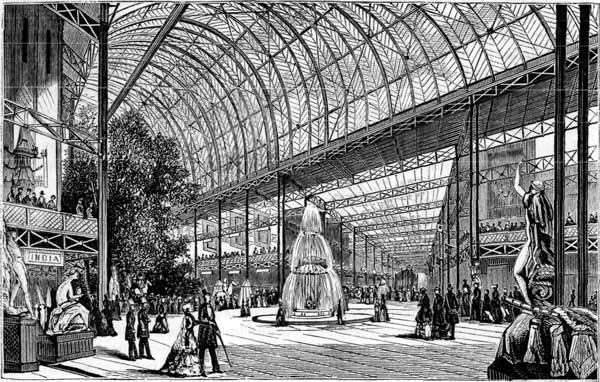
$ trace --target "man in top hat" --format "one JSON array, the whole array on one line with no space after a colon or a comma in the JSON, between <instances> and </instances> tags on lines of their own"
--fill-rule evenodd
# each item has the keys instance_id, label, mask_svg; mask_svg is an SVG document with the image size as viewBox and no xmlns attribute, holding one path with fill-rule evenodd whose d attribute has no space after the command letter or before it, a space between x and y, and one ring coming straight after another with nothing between
<instances>
[{"instance_id":1,"label":"man in top hat","mask_svg":"<svg viewBox=\"0 0 600 382\"><path fill-rule=\"evenodd\" d=\"M203 289L203 301L200 306L198 316L199 320L198 343L199 359L201 376L206 377L204 361L206 350L208 350L210 355L212 367L212 373L222 373L217 357L216 350L218 346L217 337L220 333L219 329L216 322L214 309L210 303L210 293Z\"/></svg>"},{"instance_id":2,"label":"man in top hat","mask_svg":"<svg viewBox=\"0 0 600 382\"><path fill-rule=\"evenodd\" d=\"M125 338L128 343L129 360L134 361L139 358L137 348L135 342L136 338L135 327L136 320L135 315L135 304L133 299L129 299L128 304L129 304L128 311L126 315L126 323Z\"/></svg>"},{"instance_id":3,"label":"man in top hat","mask_svg":"<svg viewBox=\"0 0 600 382\"><path fill-rule=\"evenodd\" d=\"M46 201L44 192L43 189L40 193L39 197L37 199L36 206L40 208L45 208L46 206Z\"/></svg>"},{"instance_id":4,"label":"man in top hat","mask_svg":"<svg viewBox=\"0 0 600 382\"><path fill-rule=\"evenodd\" d=\"M448 285L444 303L446 321L448 325L448 339L453 340L455 339L455 324L459 323L459 316L458 312L459 308L459 304L455 294L454 294L452 285Z\"/></svg>"},{"instance_id":5,"label":"man in top hat","mask_svg":"<svg viewBox=\"0 0 600 382\"><path fill-rule=\"evenodd\" d=\"M141 302L141 306L140 310L138 314L138 322L137 333L139 340L139 358L143 358L154 359L151 354L149 343L150 330L149 327L150 319L147 312L147 307L148 303L145 297L142 297Z\"/></svg>"}]
</instances>

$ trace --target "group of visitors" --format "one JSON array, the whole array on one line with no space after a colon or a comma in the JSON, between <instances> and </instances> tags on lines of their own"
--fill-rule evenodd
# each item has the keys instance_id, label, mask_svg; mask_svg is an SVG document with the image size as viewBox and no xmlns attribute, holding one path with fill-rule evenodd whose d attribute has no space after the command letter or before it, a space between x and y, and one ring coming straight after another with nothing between
<instances>
[{"instance_id":1,"label":"group of visitors","mask_svg":"<svg viewBox=\"0 0 600 382\"><path fill-rule=\"evenodd\" d=\"M496 222L492 222L480 223L480 232L484 233L493 232L513 231L524 230L526 226L525 221L518 222L512 221L507 221L504 223L501 221ZM567 216L565 219L565 226L572 226L577 224L575 220L572 216L572 212L567 212ZM596 213L591 213L588 219L588 223L598 223L598 212L594 212ZM468 236L468 231L465 235Z\"/></svg>"},{"instance_id":2,"label":"group of visitors","mask_svg":"<svg viewBox=\"0 0 600 382\"><path fill-rule=\"evenodd\" d=\"M250 307L253 308L264 307L268 307L277 304L279 297L279 293L278 288L272 287L268 290L265 288L261 289L257 289L252 292L250 296Z\"/></svg>"},{"instance_id":3,"label":"group of visitors","mask_svg":"<svg viewBox=\"0 0 600 382\"><path fill-rule=\"evenodd\" d=\"M510 231L516 231L525 229L525 222L523 221L520 222L510 221L507 220L504 224L502 221L498 221L497 225L494 221L490 226L490 222L480 223L480 232L483 233L495 232Z\"/></svg>"},{"instance_id":4,"label":"group of visitors","mask_svg":"<svg viewBox=\"0 0 600 382\"><path fill-rule=\"evenodd\" d=\"M405 289L401 287L400 289L394 288L388 288L384 295L385 299L389 301L393 300L399 302L419 301L419 295L415 286L412 286L411 290ZM359 300L359 303L373 305L377 297L379 287L375 286L363 286L352 289L351 296Z\"/></svg>"},{"instance_id":5,"label":"group of visitors","mask_svg":"<svg viewBox=\"0 0 600 382\"><path fill-rule=\"evenodd\" d=\"M463 280L462 290L455 295L452 285L448 285L446 294L442 296L440 287L435 287L433 304L431 304L426 288L420 288L419 309L415 319L417 323L415 333L419 337L429 339L443 338L453 340L455 325L460 322L460 317L467 317L467 319L496 324L513 321L516 316L521 313L520 309L510 306L502 301L507 297L522 301L524 297L516 285L513 291L503 288L503 294L501 295L497 284L493 285L491 295L489 289L485 289L483 296L478 282L474 282L472 290L467 280Z\"/></svg>"},{"instance_id":6,"label":"group of visitors","mask_svg":"<svg viewBox=\"0 0 600 382\"><path fill-rule=\"evenodd\" d=\"M252 252L250 256L256 256L274 253L278 252L277 251L276 247L270 248L260 247L255 247ZM244 257L245 253L242 251L226 251L222 253L222 258L229 258ZM217 253L211 253L203 253L200 258L203 260L217 259Z\"/></svg>"},{"instance_id":7,"label":"group of visitors","mask_svg":"<svg viewBox=\"0 0 600 382\"><path fill-rule=\"evenodd\" d=\"M415 319L417 323L415 330L415 335L420 338L429 339L440 339L455 340L455 326L459 321L459 317L460 303L451 285L448 285L446 294L442 296L440 287L436 287L434 290L433 304L432 305L425 287L420 289L419 308Z\"/></svg>"},{"instance_id":8,"label":"group of visitors","mask_svg":"<svg viewBox=\"0 0 600 382\"><path fill-rule=\"evenodd\" d=\"M28 187L24 193L24 187L18 187L13 184L6 200L8 202L26 205L34 207L43 208L56 211L57 207L56 196L52 194L49 200L46 199L45 194L43 190L39 191L39 197L35 191Z\"/></svg>"},{"instance_id":9,"label":"group of visitors","mask_svg":"<svg viewBox=\"0 0 600 382\"><path fill-rule=\"evenodd\" d=\"M89 219L93 219L95 218L94 213L94 204L91 200L88 204L87 202L87 208L84 204L84 200L83 198L79 198L75 210L75 214L80 217Z\"/></svg>"}]
</instances>

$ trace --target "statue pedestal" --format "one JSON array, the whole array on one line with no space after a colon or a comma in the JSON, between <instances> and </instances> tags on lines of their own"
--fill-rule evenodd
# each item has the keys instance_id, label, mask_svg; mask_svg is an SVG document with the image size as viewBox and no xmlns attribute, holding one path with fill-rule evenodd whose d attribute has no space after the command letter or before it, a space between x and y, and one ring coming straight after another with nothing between
<instances>
[{"instance_id":1,"label":"statue pedestal","mask_svg":"<svg viewBox=\"0 0 600 382\"><path fill-rule=\"evenodd\" d=\"M4 319L4 345L4 372L30 372L39 370L39 363L37 357L37 346L38 336L41 329L37 321L31 318L27 318L18 316L10 316L5 314Z\"/></svg>"},{"instance_id":2,"label":"statue pedestal","mask_svg":"<svg viewBox=\"0 0 600 382\"><path fill-rule=\"evenodd\" d=\"M87 357L95 355L93 344L94 332L89 330L79 332L51 335L43 334L39 336L38 351L38 358L41 363L50 364L62 362L75 359Z\"/></svg>"}]
</instances>

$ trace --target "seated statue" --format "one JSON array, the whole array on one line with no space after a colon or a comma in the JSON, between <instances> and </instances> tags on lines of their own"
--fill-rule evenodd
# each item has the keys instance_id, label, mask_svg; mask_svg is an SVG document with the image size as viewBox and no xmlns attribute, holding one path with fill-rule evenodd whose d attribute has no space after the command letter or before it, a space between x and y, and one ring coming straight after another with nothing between
<instances>
[{"instance_id":1,"label":"seated statue","mask_svg":"<svg viewBox=\"0 0 600 382\"><path fill-rule=\"evenodd\" d=\"M50 315L48 329L46 333L49 335L53 335L84 330L88 328L89 318L89 311L81 304L78 301L81 295L74 295L71 283L78 278L78 272L73 269L67 271L63 278L63 282L57 287L56 296L57 307L53 309Z\"/></svg>"}]
</instances>

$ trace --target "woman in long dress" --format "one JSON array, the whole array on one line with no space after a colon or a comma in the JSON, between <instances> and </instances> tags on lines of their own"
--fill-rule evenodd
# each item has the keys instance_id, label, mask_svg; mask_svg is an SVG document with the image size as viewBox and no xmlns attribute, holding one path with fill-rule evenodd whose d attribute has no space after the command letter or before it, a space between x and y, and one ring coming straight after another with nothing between
<instances>
[{"instance_id":1,"label":"woman in long dress","mask_svg":"<svg viewBox=\"0 0 600 382\"><path fill-rule=\"evenodd\" d=\"M191 308L191 304L185 304L185 311L180 331L163 366L160 370L168 374L175 376L199 376L201 373L198 355L198 345L197 340L194 334L194 327L199 323L190 312Z\"/></svg>"},{"instance_id":2,"label":"woman in long dress","mask_svg":"<svg viewBox=\"0 0 600 382\"><path fill-rule=\"evenodd\" d=\"M168 323L165 312L164 305L160 304L158 308L158 314L155 320L155 324L152 330L152 333L168 333L169 331Z\"/></svg>"},{"instance_id":3,"label":"woman in long dress","mask_svg":"<svg viewBox=\"0 0 600 382\"><path fill-rule=\"evenodd\" d=\"M58 306L52 310L49 320L49 327L47 331L47 335L53 335L68 332L80 331L88 328L89 318L89 311L81 304L78 301L81 296L73 293L71 282L78 278L78 272L72 269L65 274L64 279L57 289L56 294L56 301Z\"/></svg>"}]
</instances>

